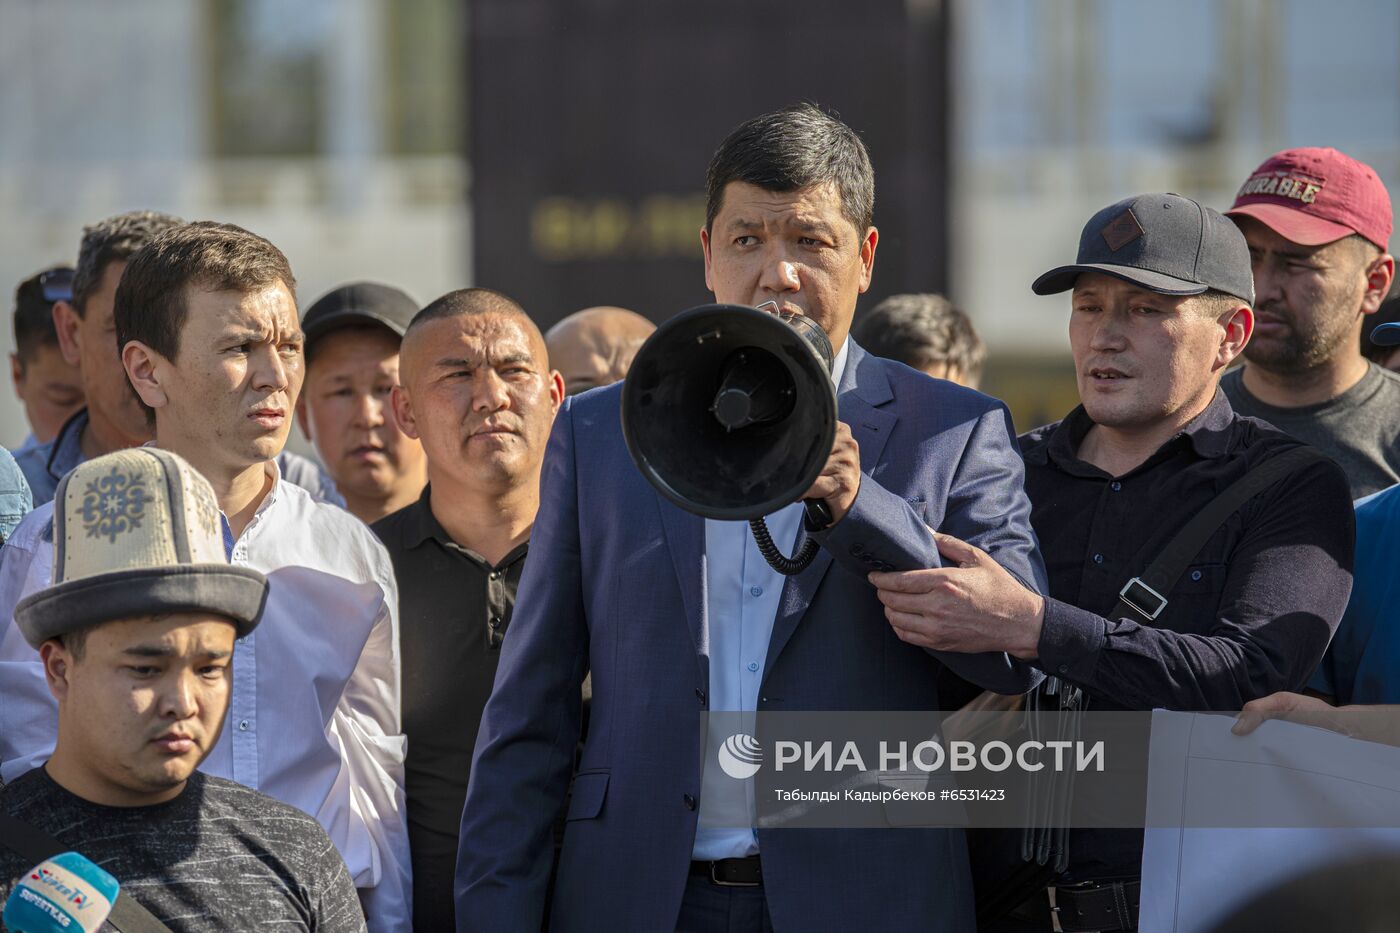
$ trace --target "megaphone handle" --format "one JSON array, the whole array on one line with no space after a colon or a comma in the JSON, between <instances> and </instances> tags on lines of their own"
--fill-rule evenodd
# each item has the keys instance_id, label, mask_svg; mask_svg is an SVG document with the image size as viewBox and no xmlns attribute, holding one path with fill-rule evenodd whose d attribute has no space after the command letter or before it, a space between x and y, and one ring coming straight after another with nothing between
<instances>
[{"instance_id":1,"label":"megaphone handle","mask_svg":"<svg viewBox=\"0 0 1400 933\"><path fill-rule=\"evenodd\" d=\"M829 504L823 499L810 498L803 500L805 511L804 527L807 532L820 531L824 530L833 524L833 517Z\"/></svg>"}]
</instances>

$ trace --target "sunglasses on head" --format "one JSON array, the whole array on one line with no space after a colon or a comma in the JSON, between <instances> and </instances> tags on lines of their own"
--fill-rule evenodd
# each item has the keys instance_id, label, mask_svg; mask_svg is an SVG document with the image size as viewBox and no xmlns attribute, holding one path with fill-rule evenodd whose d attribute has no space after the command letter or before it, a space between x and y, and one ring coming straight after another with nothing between
<instances>
[{"instance_id":1,"label":"sunglasses on head","mask_svg":"<svg viewBox=\"0 0 1400 933\"><path fill-rule=\"evenodd\" d=\"M72 289L75 273L74 269L64 268L59 268L42 273L39 277L39 283L44 299L49 302L66 301L71 301L73 296Z\"/></svg>"}]
</instances>

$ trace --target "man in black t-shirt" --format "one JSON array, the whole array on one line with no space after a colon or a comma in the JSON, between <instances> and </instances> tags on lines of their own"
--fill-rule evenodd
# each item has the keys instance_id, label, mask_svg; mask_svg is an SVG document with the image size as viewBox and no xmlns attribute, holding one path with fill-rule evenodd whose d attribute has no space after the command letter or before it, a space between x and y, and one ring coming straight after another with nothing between
<instances>
[{"instance_id":1,"label":"man in black t-shirt","mask_svg":"<svg viewBox=\"0 0 1400 933\"><path fill-rule=\"evenodd\" d=\"M419 500L372 525L391 556L398 584L403 693L403 728L408 738L405 783L414 886L413 929L431 931L455 929L453 889L460 823L481 714L491 692L501 647L510 621L538 507L540 474L546 441L565 392L561 375L550 368L543 336L521 307L505 295L479 288L453 291L429 304L410 323L400 351L400 383L393 392L396 419L407 437L422 440L429 481Z\"/></svg>"},{"instance_id":2,"label":"man in black t-shirt","mask_svg":"<svg viewBox=\"0 0 1400 933\"><path fill-rule=\"evenodd\" d=\"M176 796L167 802L141 806L102 806L66 790L43 767L27 773L0 791L0 809L48 832L116 877L124 890L174 930L260 930L268 928L332 932L364 930L364 920L343 860L319 824L302 812L241 785L194 771ZM0 846L0 903L35 862Z\"/></svg>"},{"instance_id":3,"label":"man in black t-shirt","mask_svg":"<svg viewBox=\"0 0 1400 933\"><path fill-rule=\"evenodd\" d=\"M108 454L80 465L61 481L55 494L55 584L20 601L14 619L28 643L38 650L60 713L57 743L48 763L0 789L0 811L28 824L111 873L129 895L174 931L256 930L363 931L364 921L350 876L331 840L312 817L240 785L194 772L217 740L228 707L233 645L257 626L267 597L267 579L256 571L227 564L217 502L209 483L175 454L145 447ZM42 856L12 839L0 838L0 903Z\"/></svg>"}]
</instances>

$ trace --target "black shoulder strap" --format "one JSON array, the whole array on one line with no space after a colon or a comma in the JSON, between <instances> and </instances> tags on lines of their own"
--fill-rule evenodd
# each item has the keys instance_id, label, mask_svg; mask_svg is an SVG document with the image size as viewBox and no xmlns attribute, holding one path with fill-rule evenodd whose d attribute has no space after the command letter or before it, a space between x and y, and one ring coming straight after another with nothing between
<instances>
[{"instance_id":1,"label":"black shoulder strap","mask_svg":"<svg viewBox=\"0 0 1400 933\"><path fill-rule=\"evenodd\" d=\"M1144 572L1124 585L1109 618L1131 618L1150 624L1165 608L1172 588L1215 531L1248 500L1299 469L1328 458L1318 450L1302 446L1264 461L1217 495L1172 538ZM1036 806L1041 817L1021 831L1023 864L1007 882L978 899L978 922L996 920L1050 882L1068 865L1070 855L1067 825L1073 788L1073 772L1039 783ZM1068 714L1046 720L1057 730L1056 739L1077 739L1081 715L1089 703L1089 696L1079 688L1052 676L1027 696L1027 715L1033 715L1035 709L1058 709Z\"/></svg>"},{"instance_id":2,"label":"black shoulder strap","mask_svg":"<svg viewBox=\"0 0 1400 933\"><path fill-rule=\"evenodd\" d=\"M73 850L42 830L0 810L0 844L36 865L60 853ZM123 890L119 890L118 897L105 923L121 933L171 933L169 928Z\"/></svg>"},{"instance_id":3,"label":"black shoulder strap","mask_svg":"<svg viewBox=\"0 0 1400 933\"><path fill-rule=\"evenodd\" d=\"M1123 587L1109 618L1132 618L1144 623L1152 623L1167 605L1172 588L1215 531L1250 499L1283 478L1304 467L1328 459L1321 451L1311 447L1299 447L1270 458L1247 472L1208 503L1172 538L1146 570Z\"/></svg>"}]
</instances>

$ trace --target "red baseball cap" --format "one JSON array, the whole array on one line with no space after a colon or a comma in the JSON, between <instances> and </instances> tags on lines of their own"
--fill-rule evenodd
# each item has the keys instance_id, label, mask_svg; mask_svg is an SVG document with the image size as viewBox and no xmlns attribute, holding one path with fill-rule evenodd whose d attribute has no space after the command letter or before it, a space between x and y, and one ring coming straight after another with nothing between
<instances>
[{"instance_id":1,"label":"red baseball cap","mask_svg":"<svg viewBox=\"0 0 1400 933\"><path fill-rule=\"evenodd\" d=\"M1261 164L1240 189L1226 216L1251 216L1290 241L1308 246L1320 246L1357 233L1386 252L1392 228L1392 210L1388 191L1372 168L1332 148L1307 147L1280 151Z\"/></svg>"}]
</instances>

